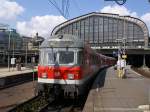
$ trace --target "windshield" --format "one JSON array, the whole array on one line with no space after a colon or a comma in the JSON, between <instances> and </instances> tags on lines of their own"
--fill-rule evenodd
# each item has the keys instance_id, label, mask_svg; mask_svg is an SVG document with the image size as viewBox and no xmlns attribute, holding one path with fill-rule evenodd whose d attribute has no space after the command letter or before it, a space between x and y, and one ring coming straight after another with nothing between
<instances>
[{"instance_id":1,"label":"windshield","mask_svg":"<svg viewBox=\"0 0 150 112\"><path fill-rule=\"evenodd\" d=\"M48 64L55 64L57 56L57 52L49 52L48 55Z\"/></svg>"},{"instance_id":2,"label":"windshield","mask_svg":"<svg viewBox=\"0 0 150 112\"><path fill-rule=\"evenodd\" d=\"M70 65L74 64L74 51L67 51L53 50L54 51L50 50L44 50L39 54L41 54L40 57L40 63L43 65L54 65L59 64L64 65L62 64L67 65L68 63L68 65L72 64Z\"/></svg>"},{"instance_id":3,"label":"windshield","mask_svg":"<svg viewBox=\"0 0 150 112\"><path fill-rule=\"evenodd\" d=\"M72 64L74 61L74 52L72 51L59 51L59 64Z\"/></svg>"}]
</instances>

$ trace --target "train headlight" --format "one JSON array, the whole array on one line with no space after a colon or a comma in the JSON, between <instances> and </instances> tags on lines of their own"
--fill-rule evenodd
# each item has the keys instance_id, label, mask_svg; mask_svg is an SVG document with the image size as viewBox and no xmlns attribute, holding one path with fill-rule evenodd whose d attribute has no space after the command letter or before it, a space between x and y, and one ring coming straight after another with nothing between
<instances>
[{"instance_id":1,"label":"train headlight","mask_svg":"<svg viewBox=\"0 0 150 112\"><path fill-rule=\"evenodd\" d=\"M73 80L74 78L74 74L68 74L68 79Z\"/></svg>"},{"instance_id":2,"label":"train headlight","mask_svg":"<svg viewBox=\"0 0 150 112\"><path fill-rule=\"evenodd\" d=\"M41 74L42 78L47 78L47 73L43 73Z\"/></svg>"}]
</instances>

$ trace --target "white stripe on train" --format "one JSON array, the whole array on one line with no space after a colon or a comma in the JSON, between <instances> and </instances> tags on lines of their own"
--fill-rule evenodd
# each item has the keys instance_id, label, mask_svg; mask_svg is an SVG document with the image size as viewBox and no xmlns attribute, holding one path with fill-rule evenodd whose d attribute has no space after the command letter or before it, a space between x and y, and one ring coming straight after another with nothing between
<instances>
[{"instance_id":1,"label":"white stripe on train","mask_svg":"<svg viewBox=\"0 0 150 112\"><path fill-rule=\"evenodd\" d=\"M59 79L50 79L38 78L38 83L44 83L57 84L75 84L80 85L84 83L85 82L84 78L83 80L73 80Z\"/></svg>"}]
</instances>

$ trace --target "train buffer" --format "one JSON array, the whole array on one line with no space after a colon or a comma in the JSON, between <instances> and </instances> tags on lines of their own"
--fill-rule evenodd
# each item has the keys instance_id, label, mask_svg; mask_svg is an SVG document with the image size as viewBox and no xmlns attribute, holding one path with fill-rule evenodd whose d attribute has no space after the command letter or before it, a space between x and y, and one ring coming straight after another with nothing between
<instances>
[{"instance_id":1,"label":"train buffer","mask_svg":"<svg viewBox=\"0 0 150 112\"><path fill-rule=\"evenodd\" d=\"M116 74L117 71L112 68L114 67L111 67L106 70L107 71L102 71L99 76L99 77L96 78L96 80L93 85L91 90L90 91L86 102L84 107L83 112L146 112L140 108L138 108L142 106L140 105L146 105L150 103L150 86L149 88L150 83L150 79L146 78L142 76L130 69L126 72L127 77L126 79L122 79L118 78ZM106 77L105 78L101 77L102 75L105 76L106 74ZM105 82L102 84L103 80Z\"/></svg>"}]
</instances>

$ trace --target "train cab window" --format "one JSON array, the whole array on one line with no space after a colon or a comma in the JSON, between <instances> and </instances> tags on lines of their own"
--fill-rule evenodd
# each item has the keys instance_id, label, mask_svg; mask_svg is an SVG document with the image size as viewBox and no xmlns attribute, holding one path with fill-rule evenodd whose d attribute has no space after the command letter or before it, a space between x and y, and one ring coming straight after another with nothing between
<instances>
[{"instance_id":1,"label":"train cab window","mask_svg":"<svg viewBox=\"0 0 150 112\"><path fill-rule=\"evenodd\" d=\"M72 51L59 51L59 64L73 64L74 62L74 52Z\"/></svg>"},{"instance_id":2,"label":"train cab window","mask_svg":"<svg viewBox=\"0 0 150 112\"><path fill-rule=\"evenodd\" d=\"M56 60L57 54L58 53L48 53L48 64L54 64Z\"/></svg>"}]
</instances>

